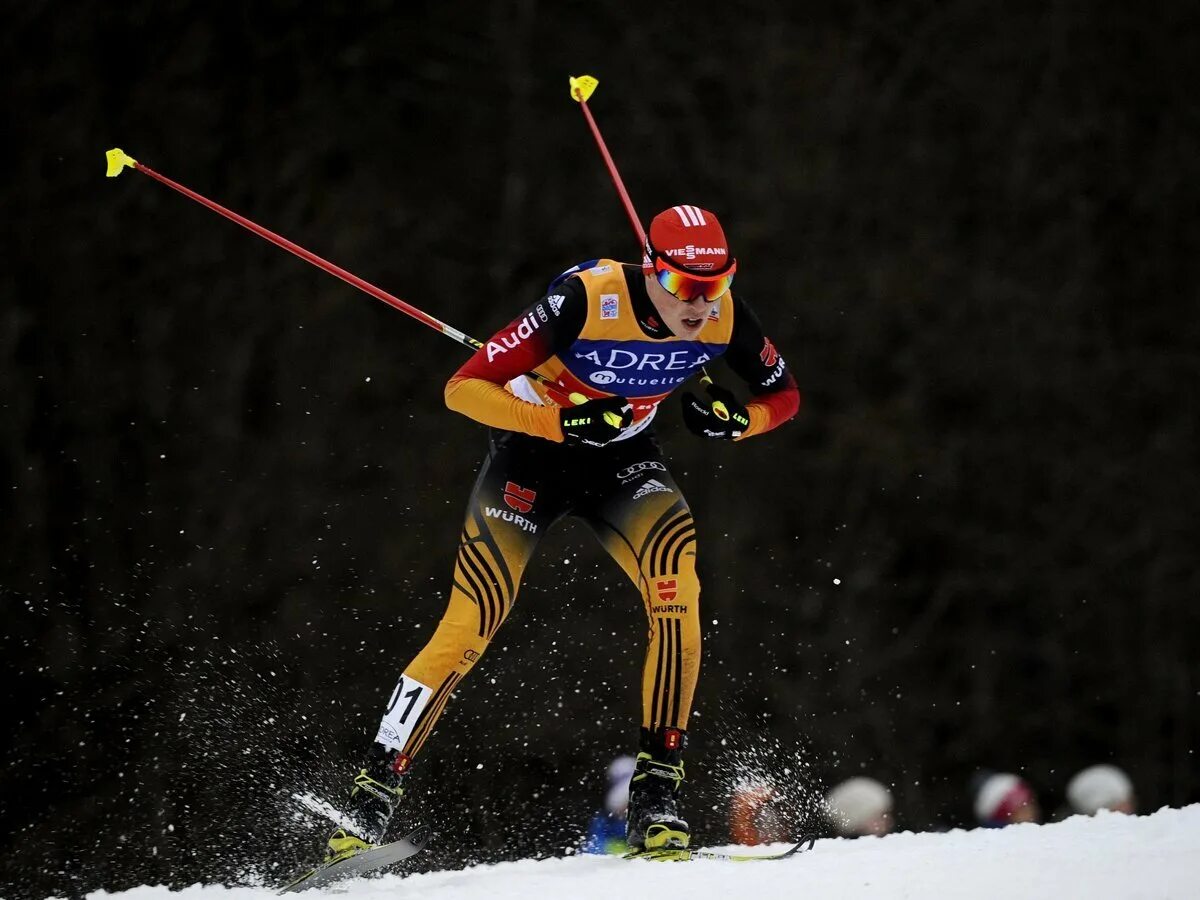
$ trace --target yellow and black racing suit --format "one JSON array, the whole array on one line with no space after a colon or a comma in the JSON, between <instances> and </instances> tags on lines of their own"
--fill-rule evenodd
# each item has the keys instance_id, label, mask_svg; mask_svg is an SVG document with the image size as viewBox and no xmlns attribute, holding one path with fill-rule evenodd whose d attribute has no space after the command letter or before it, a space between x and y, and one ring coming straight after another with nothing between
<instances>
[{"instance_id":1,"label":"yellow and black racing suit","mask_svg":"<svg viewBox=\"0 0 1200 900\"><path fill-rule=\"evenodd\" d=\"M483 655L513 607L525 569L541 537L560 517L575 516L585 521L641 594L649 624L649 641L642 678L643 728L686 730L700 663L701 636L695 529L689 507L667 466L650 426L659 403L714 358L723 357L754 395L747 407L751 423L740 439L767 432L796 414L800 400L795 381L749 307L729 292L719 302L696 340L676 338L659 321L638 267L599 259L556 280L548 293L492 338L449 379L445 393L448 407L491 427L488 453L470 496L453 571L448 608L432 638L404 670L375 740L397 754L396 771L403 771L428 739L453 691ZM564 444L557 405L544 385L524 375L536 370L569 392L595 398L619 395L633 403L633 422L618 439L602 447Z\"/></svg>"}]
</instances>

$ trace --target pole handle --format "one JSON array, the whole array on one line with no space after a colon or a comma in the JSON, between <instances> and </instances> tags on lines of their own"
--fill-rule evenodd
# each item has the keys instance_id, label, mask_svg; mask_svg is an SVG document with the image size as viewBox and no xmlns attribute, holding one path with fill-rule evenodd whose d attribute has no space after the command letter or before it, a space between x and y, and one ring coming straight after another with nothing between
<instances>
[{"instance_id":1,"label":"pole handle","mask_svg":"<svg viewBox=\"0 0 1200 900\"><path fill-rule=\"evenodd\" d=\"M606 412L603 417L605 421L614 427L620 429L622 422L621 417L613 412ZM581 405L588 402L588 398L583 394L578 392L572 392L569 396L570 402L575 405Z\"/></svg>"},{"instance_id":2,"label":"pole handle","mask_svg":"<svg viewBox=\"0 0 1200 900\"><path fill-rule=\"evenodd\" d=\"M712 404L712 409L715 415L723 421L729 421L730 417L726 404L719 400L714 400ZM714 384L713 380L703 368L700 382L706 389Z\"/></svg>"}]
</instances>

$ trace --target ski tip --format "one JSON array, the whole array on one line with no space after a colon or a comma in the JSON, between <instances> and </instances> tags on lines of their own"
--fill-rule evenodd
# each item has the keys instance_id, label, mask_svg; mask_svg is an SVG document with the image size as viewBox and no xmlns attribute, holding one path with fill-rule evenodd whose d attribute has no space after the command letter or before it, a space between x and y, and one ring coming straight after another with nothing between
<instances>
[{"instance_id":1,"label":"ski tip","mask_svg":"<svg viewBox=\"0 0 1200 900\"><path fill-rule=\"evenodd\" d=\"M582 103L587 101L591 96L598 84L598 80L594 77L589 75L583 75L579 76L571 76L569 80L572 97L578 102Z\"/></svg>"},{"instance_id":2,"label":"ski tip","mask_svg":"<svg viewBox=\"0 0 1200 900\"><path fill-rule=\"evenodd\" d=\"M419 826L398 840L364 850L353 855L319 865L305 872L278 890L279 894L302 892L321 887L350 878L366 876L414 856L424 848L432 836L432 829L427 826Z\"/></svg>"},{"instance_id":3,"label":"ski tip","mask_svg":"<svg viewBox=\"0 0 1200 900\"><path fill-rule=\"evenodd\" d=\"M784 856L790 856L799 853L809 851L813 849L817 840L817 836L812 833L802 834L797 844L784 854Z\"/></svg>"},{"instance_id":4,"label":"ski tip","mask_svg":"<svg viewBox=\"0 0 1200 900\"><path fill-rule=\"evenodd\" d=\"M433 835L432 830L428 825L421 825L411 831L404 839L421 850L429 842Z\"/></svg>"},{"instance_id":5,"label":"ski tip","mask_svg":"<svg viewBox=\"0 0 1200 900\"><path fill-rule=\"evenodd\" d=\"M300 892L307 889L307 881L318 873L320 866L305 872L276 891L277 895Z\"/></svg>"}]
</instances>

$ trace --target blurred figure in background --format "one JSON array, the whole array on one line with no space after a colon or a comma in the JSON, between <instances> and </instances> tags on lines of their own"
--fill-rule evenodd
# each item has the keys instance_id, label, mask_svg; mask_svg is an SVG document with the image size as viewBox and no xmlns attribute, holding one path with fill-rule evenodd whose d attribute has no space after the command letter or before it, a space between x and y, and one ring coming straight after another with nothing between
<instances>
[{"instance_id":1,"label":"blurred figure in background","mask_svg":"<svg viewBox=\"0 0 1200 900\"><path fill-rule=\"evenodd\" d=\"M881 782L865 777L853 777L835 786L828 794L826 800L830 822L839 835L849 837L873 835L880 836L891 832L893 825L892 811L894 803L891 792Z\"/></svg>"},{"instance_id":2,"label":"blurred figure in background","mask_svg":"<svg viewBox=\"0 0 1200 900\"><path fill-rule=\"evenodd\" d=\"M1042 817L1040 806L1033 788L1023 779L1012 773L989 773L979 780L974 797L973 808L976 817L981 826L995 828L1017 823L1040 822Z\"/></svg>"},{"instance_id":3,"label":"blurred figure in background","mask_svg":"<svg viewBox=\"0 0 1200 900\"><path fill-rule=\"evenodd\" d=\"M629 786L635 767L635 760L632 756L624 755L616 758L609 764L607 775L607 787L603 810L597 813L591 820L582 852L594 854L622 854L627 850L626 837Z\"/></svg>"},{"instance_id":4,"label":"blurred figure in background","mask_svg":"<svg viewBox=\"0 0 1200 900\"><path fill-rule=\"evenodd\" d=\"M777 805L781 795L768 779L746 779L735 786L731 796L729 819L731 841L736 844L750 846L784 841L788 839L784 824L784 820Z\"/></svg>"},{"instance_id":5,"label":"blurred figure in background","mask_svg":"<svg viewBox=\"0 0 1200 900\"><path fill-rule=\"evenodd\" d=\"M1067 796L1072 812L1078 814L1093 815L1102 809L1125 814L1134 814L1136 810L1136 799L1131 781L1123 770L1113 765L1099 764L1083 769L1070 780L1067 787Z\"/></svg>"}]
</instances>

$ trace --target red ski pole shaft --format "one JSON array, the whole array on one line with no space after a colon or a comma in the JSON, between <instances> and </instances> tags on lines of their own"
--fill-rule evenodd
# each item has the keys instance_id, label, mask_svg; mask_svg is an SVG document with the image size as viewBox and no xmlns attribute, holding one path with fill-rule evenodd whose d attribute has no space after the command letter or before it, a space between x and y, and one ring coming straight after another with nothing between
<instances>
[{"instance_id":1,"label":"red ski pole shaft","mask_svg":"<svg viewBox=\"0 0 1200 900\"><path fill-rule=\"evenodd\" d=\"M113 178L126 166L133 168L160 182L269 241L361 290L473 349L481 347L481 342L446 324L410 304L300 246L134 160L118 149L108 151L109 164L108 175Z\"/></svg>"},{"instance_id":2,"label":"red ski pole shaft","mask_svg":"<svg viewBox=\"0 0 1200 900\"><path fill-rule=\"evenodd\" d=\"M627 191L597 124L587 104L587 100L599 82L592 76L585 75L570 78L571 94L578 102L629 219L630 223L639 242L639 247L645 252L647 237Z\"/></svg>"},{"instance_id":3,"label":"red ski pole shaft","mask_svg":"<svg viewBox=\"0 0 1200 900\"><path fill-rule=\"evenodd\" d=\"M482 342L439 320L416 307L310 251L136 161L119 149L107 150L108 167L107 175L114 178L126 167L133 168L164 184L200 204L242 226L257 235L414 318L473 350L477 350L483 346ZM570 405L572 401L564 394L560 386L536 372L526 373L546 385L562 405Z\"/></svg>"}]
</instances>

